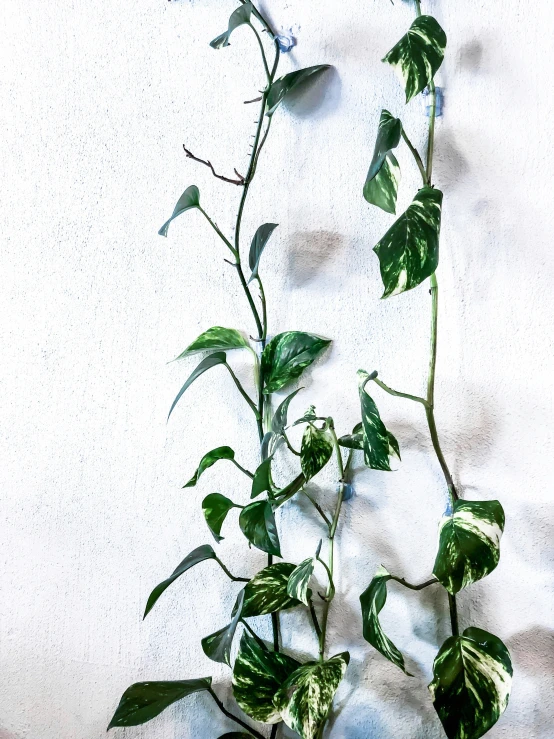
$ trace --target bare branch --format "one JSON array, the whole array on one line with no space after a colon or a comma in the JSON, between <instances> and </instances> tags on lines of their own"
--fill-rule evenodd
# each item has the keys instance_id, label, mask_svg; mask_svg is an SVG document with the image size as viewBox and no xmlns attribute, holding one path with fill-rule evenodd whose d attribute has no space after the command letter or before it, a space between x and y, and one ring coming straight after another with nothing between
<instances>
[{"instance_id":1,"label":"bare branch","mask_svg":"<svg viewBox=\"0 0 554 739\"><path fill-rule=\"evenodd\" d=\"M216 173L213 166L209 160L204 160L196 156L183 145L183 148L187 157L190 158L207 166L211 169L213 175L217 178L226 182L240 186L244 186L245 182L244 178L238 173L236 169L234 170L237 175L238 179L232 179Z\"/></svg>"}]
</instances>

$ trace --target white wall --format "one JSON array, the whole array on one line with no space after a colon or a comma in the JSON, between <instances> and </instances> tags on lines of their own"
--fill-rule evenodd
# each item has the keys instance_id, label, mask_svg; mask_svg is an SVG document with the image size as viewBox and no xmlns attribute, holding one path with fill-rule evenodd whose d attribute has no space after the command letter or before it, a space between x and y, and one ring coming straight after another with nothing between
<instances>
[{"instance_id":1,"label":"white wall","mask_svg":"<svg viewBox=\"0 0 554 739\"><path fill-rule=\"evenodd\" d=\"M221 370L197 381L166 426L167 409L195 361L166 364L202 330L219 323L254 332L247 307L217 239L195 212L174 223L167 241L155 235L185 186L198 184L204 206L229 234L240 191L213 179L207 169L184 158L182 142L225 172L244 171L255 111L241 101L254 97L262 82L254 40L240 30L230 48L215 53L208 45L235 6L231 0L97 0L62 2L3 0L1 57L2 195L2 375L0 739L100 739L123 689L140 679L180 679L211 674L223 691L230 675L202 655L199 639L223 625L235 591L209 562L189 573L166 593L144 624L140 617L148 593L194 546L211 541L201 515L201 497L215 489L243 502L248 492L238 470L224 464L210 471L196 489L180 489L206 450L230 443L247 466L256 464L255 430L246 408ZM552 737L552 596L547 575L551 564L553 452L552 439L552 248L554 172L551 2L426 1L423 9L435 14L449 34L449 50L440 79L446 90L445 116L438 124L435 184L445 192L437 403L444 448L465 497L502 500L508 518L500 565L492 576L460 595L461 624L482 626L504 638L512 653L516 674L510 706L490 737L517 739ZM306 375L308 385L292 407L299 414L313 402L345 433L358 419L356 369L379 369L383 380L405 391L423 392L427 358L429 298L425 287L381 303L378 261L370 250L392 219L365 204L360 194L382 105L401 115L417 144L423 145L426 122L418 99L405 109L397 79L379 60L407 28L414 12L409 4L352 0L266 0L266 7L277 28L297 26L298 47L283 59L283 71L326 61L336 67L304 100L278 112L245 216L245 240L265 220L281 224L263 260L272 331L306 329L335 339L331 353ZM449 633L445 597L438 592L392 592L384 616L387 631L406 654L415 679L404 676L361 640L358 597L381 562L414 581L427 577L433 564L437 523L445 504L444 487L419 408L379 393L381 413L402 444L403 462L397 473L360 473L355 500L346 505L338 545L339 593L330 618L330 651L351 650L353 660L338 696L333 738L436 739L443 735L426 690L434 653ZM205 697L193 697L150 724L124 733L140 739L212 738L231 729ZM309 513L292 503L280 518L284 557L298 562L313 551L321 530ZM220 555L239 572L252 572L265 561L261 552L249 552L231 520ZM316 645L300 612L283 618L284 640L306 656ZM417 187L417 173L403 150L403 206ZM232 359L246 383L250 369L246 356ZM320 496L334 482L322 475Z\"/></svg>"}]
</instances>

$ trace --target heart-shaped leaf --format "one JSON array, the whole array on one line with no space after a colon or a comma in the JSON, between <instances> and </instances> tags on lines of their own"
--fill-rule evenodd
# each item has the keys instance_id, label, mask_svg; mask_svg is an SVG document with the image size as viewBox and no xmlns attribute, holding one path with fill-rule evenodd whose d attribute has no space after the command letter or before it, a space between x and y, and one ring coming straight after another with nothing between
<instances>
[{"instance_id":1,"label":"heart-shaped leaf","mask_svg":"<svg viewBox=\"0 0 554 739\"><path fill-rule=\"evenodd\" d=\"M309 662L296 669L284 682L276 694L273 703L280 713L287 726L298 733L302 739L316 739L322 727L328 716L335 693L345 673L350 657L347 651L326 661L320 662Z\"/></svg>"},{"instance_id":2,"label":"heart-shaped leaf","mask_svg":"<svg viewBox=\"0 0 554 739\"><path fill-rule=\"evenodd\" d=\"M188 210L199 207L199 191L197 187L193 185L186 189L177 202L172 215L164 224L158 232L159 235L167 237L167 234L170 223L177 217Z\"/></svg>"},{"instance_id":3,"label":"heart-shaped leaf","mask_svg":"<svg viewBox=\"0 0 554 739\"><path fill-rule=\"evenodd\" d=\"M212 677L180 681L157 681L136 683L130 686L123 695L108 728L136 726L145 723L158 715L166 708L177 701L193 693L210 689Z\"/></svg>"},{"instance_id":4,"label":"heart-shaped leaf","mask_svg":"<svg viewBox=\"0 0 554 739\"><path fill-rule=\"evenodd\" d=\"M293 570L288 579L287 588L287 592L290 597L296 599L309 606L309 594L308 585L314 570L315 562L315 557L309 557L303 561Z\"/></svg>"},{"instance_id":5,"label":"heart-shaped leaf","mask_svg":"<svg viewBox=\"0 0 554 739\"><path fill-rule=\"evenodd\" d=\"M465 630L462 635L447 639L436 656L433 667L433 680L429 687L435 709L441 721L448 739L478 739L488 732L506 709L510 694L513 671L509 651L499 638L483 630L472 627Z\"/></svg>"},{"instance_id":6,"label":"heart-shaped leaf","mask_svg":"<svg viewBox=\"0 0 554 739\"><path fill-rule=\"evenodd\" d=\"M285 562L278 562L264 568L259 572L245 585L244 592L243 617L250 617L269 614L299 606L301 602L288 594L287 589L289 579L296 565Z\"/></svg>"},{"instance_id":7,"label":"heart-shaped leaf","mask_svg":"<svg viewBox=\"0 0 554 739\"><path fill-rule=\"evenodd\" d=\"M208 452L201 460L196 471L192 477L182 488L186 488L195 486L203 472L220 460L234 460L235 454L231 448L227 446L222 446Z\"/></svg>"},{"instance_id":8,"label":"heart-shaped leaf","mask_svg":"<svg viewBox=\"0 0 554 739\"><path fill-rule=\"evenodd\" d=\"M387 594L387 582L391 579L391 575L384 567L380 566L367 589L360 596L363 624L363 636L374 648L408 675L410 675L405 668L404 657L394 644L384 633L379 620L379 614L386 602Z\"/></svg>"},{"instance_id":9,"label":"heart-shaped leaf","mask_svg":"<svg viewBox=\"0 0 554 739\"><path fill-rule=\"evenodd\" d=\"M191 374L177 395L171 407L168 416L168 420L181 397L194 381L206 371L220 364L226 364L226 354L223 352L217 352L210 355L200 362L199 364Z\"/></svg>"},{"instance_id":10,"label":"heart-shaped leaf","mask_svg":"<svg viewBox=\"0 0 554 739\"><path fill-rule=\"evenodd\" d=\"M500 557L500 539L503 532L505 520L503 508L498 501L479 501L455 500L451 514L444 516L440 524L439 545L433 573L441 583L452 595L489 574L496 568Z\"/></svg>"},{"instance_id":11,"label":"heart-shaped leaf","mask_svg":"<svg viewBox=\"0 0 554 739\"><path fill-rule=\"evenodd\" d=\"M391 150L397 147L401 137L402 125L400 119L394 117L386 110L382 110L374 152L364 186L364 197L368 202L381 208L387 212L394 214L396 210L396 203L400 173L399 165Z\"/></svg>"},{"instance_id":12,"label":"heart-shaped leaf","mask_svg":"<svg viewBox=\"0 0 554 739\"><path fill-rule=\"evenodd\" d=\"M291 401L302 388L298 388L298 389L289 394L280 404L275 412L272 421L272 430L274 434L281 434L285 431L287 424L288 409Z\"/></svg>"},{"instance_id":13,"label":"heart-shaped leaf","mask_svg":"<svg viewBox=\"0 0 554 739\"><path fill-rule=\"evenodd\" d=\"M374 248L380 262L380 270L385 290L382 297L386 298L414 288L435 272L439 262L439 239L441 222L442 192L432 187L424 187L417 194L412 203L387 232Z\"/></svg>"},{"instance_id":14,"label":"heart-shaped leaf","mask_svg":"<svg viewBox=\"0 0 554 739\"><path fill-rule=\"evenodd\" d=\"M201 644L204 652L211 660L230 666L230 662L231 648L237 626L242 616L242 610L244 598L244 590L241 590L238 595L236 603L233 612L232 620L228 625L214 633L202 639Z\"/></svg>"},{"instance_id":15,"label":"heart-shaped leaf","mask_svg":"<svg viewBox=\"0 0 554 739\"><path fill-rule=\"evenodd\" d=\"M304 476L308 480L315 476L327 463L331 458L333 450L333 446L331 438L327 429L325 428L321 430L317 428L312 424L308 424L305 429L302 440L301 449L301 465Z\"/></svg>"},{"instance_id":16,"label":"heart-shaped leaf","mask_svg":"<svg viewBox=\"0 0 554 739\"><path fill-rule=\"evenodd\" d=\"M246 24L250 24L250 20L252 11L252 5L250 2L246 2L235 10L230 16L227 31L217 36L214 40L210 42L210 46L215 49L223 48L229 45L229 38L233 31L240 26Z\"/></svg>"},{"instance_id":17,"label":"heart-shaped leaf","mask_svg":"<svg viewBox=\"0 0 554 739\"><path fill-rule=\"evenodd\" d=\"M386 428L381 419L376 404L365 389L369 376L367 372L360 370L358 372L362 419L364 460L366 465L372 469L390 471L389 457L393 454L399 457L398 443L394 437Z\"/></svg>"},{"instance_id":18,"label":"heart-shaped leaf","mask_svg":"<svg viewBox=\"0 0 554 739\"><path fill-rule=\"evenodd\" d=\"M192 567L199 563L208 559L216 559L216 553L210 545L203 545L190 552L174 571L171 576L156 586L150 595L148 599L144 615L146 617L164 591L179 577Z\"/></svg>"},{"instance_id":19,"label":"heart-shaped leaf","mask_svg":"<svg viewBox=\"0 0 554 739\"><path fill-rule=\"evenodd\" d=\"M238 330L215 326L204 332L187 347L174 361L205 351L224 351L243 348L249 348L248 342Z\"/></svg>"},{"instance_id":20,"label":"heart-shaped leaf","mask_svg":"<svg viewBox=\"0 0 554 739\"><path fill-rule=\"evenodd\" d=\"M432 16L422 15L415 20L408 31L388 53L383 60L393 66L404 85L407 103L429 84L442 63L447 42L447 37L440 25Z\"/></svg>"},{"instance_id":21,"label":"heart-shaped leaf","mask_svg":"<svg viewBox=\"0 0 554 739\"><path fill-rule=\"evenodd\" d=\"M280 722L281 716L273 704L273 699L277 691L292 672L301 665L298 661L280 652L273 652L263 648L258 642L245 631L241 639L240 649L234 664L232 681L234 697L241 709L249 716L256 721L269 724Z\"/></svg>"},{"instance_id":22,"label":"heart-shaped leaf","mask_svg":"<svg viewBox=\"0 0 554 739\"><path fill-rule=\"evenodd\" d=\"M269 554L281 557L279 539L277 531L273 509L269 501L263 500L249 504L243 509L239 517L239 524L242 531L250 543L257 548Z\"/></svg>"},{"instance_id":23,"label":"heart-shaped leaf","mask_svg":"<svg viewBox=\"0 0 554 739\"><path fill-rule=\"evenodd\" d=\"M279 224L267 223L260 226L257 230L251 243L249 255L249 265L251 272L249 283L254 279L258 277L258 272L260 260L263 251L274 230Z\"/></svg>"},{"instance_id":24,"label":"heart-shaped leaf","mask_svg":"<svg viewBox=\"0 0 554 739\"><path fill-rule=\"evenodd\" d=\"M315 335L303 332L290 331L279 334L272 339L266 346L262 355L261 365L265 384L264 393L269 394L279 390L300 376L306 367L312 364L317 357L331 342Z\"/></svg>"},{"instance_id":25,"label":"heart-shaped leaf","mask_svg":"<svg viewBox=\"0 0 554 739\"><path fill-rule=\"evenodd\" d=\"M292 72L274 81L269 91L267 98L267 115L272 116L276 109L289 93L304 82L311 78L314 78L326 70L329 69L330 65L316 65L310 67Z\"/></svg>"},{"instance_id":26,"label":"heart-shaped leaf","mask_svg":"<svg viewBox=\"0 0 554 739\"><path fill-rule=\"evenodd\" d=\"M220 534L223 523L230 510L235 507L240 507L235 504L228 498L218 493L213 493L205 497L202 503L203 512L207 523L210 530L217 542L219 542L224 538Z\"/></svg>"}]
</instances>

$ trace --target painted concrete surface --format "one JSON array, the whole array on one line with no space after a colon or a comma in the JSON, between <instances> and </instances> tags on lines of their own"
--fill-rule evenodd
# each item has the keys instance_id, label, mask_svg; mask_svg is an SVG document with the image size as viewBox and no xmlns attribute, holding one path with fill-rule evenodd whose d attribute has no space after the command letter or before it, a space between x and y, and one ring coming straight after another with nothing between
<instances>
[{"instance_id":1,"label":"painted concrete surface","mask_svg":"<svg viewBox=\"0 0 554 739\"><path fill-rule=\"evenodd\" d=\"M198 488L181 489L205 451L229 443L246 466L256 464L255 431L247 408L223 372L215 370L193 386L166 425L167 409L195 361L166 364L205 328L222 324L254 332L239 286L215 235L197 212L175 222L166 241L155 234L186 186L196 183L206 209L229 234L240 193L183 156L182 143L224 172L243 171L256 112L242 101L255 97L263 81L254 38L239 30L230 48L216 52L207 43L225 27L234 2L142 0L63 2L5 0L1 5L2 248L1 341L2 464L1 468L0 739L100 739L123 689L136 680L212 676L224 696L229 672L203 657L199 639L224 625L235 591L212 563L201 565L168 591L144 623L140 618L148 592L193 548L210 540L199 507L203 496L216 490L243 502L249 495L239 471L225 463L207 472ZM552 437L552 254L554 163L552 124L550 3L429 2L423 8L436 15L449 35L449 51L439 82L445 89L444 115L438 123L435 183L445 194L441 266L437 418L446 454L465 497L501 500L508 516L500 565L493 575L460 596L460 623L489 629L504 639L514 656L513 699L490 739L549 739L552 735L552 483L554 472ZM371 249L393 219L367 206L360 195L382 106L401 116L415 143L423 145L426 122L419 99L404 108L397 79L379 60L412 22L411 4L352 0L266 0L265 8L279 30L294 27L298 45L283 60L283 72L325 61L335 68L309 92L277 114L243 223L246 240L263 221L280 223L263 264L272 333L297 328L333 338L333 349L309 371L290 412L300 415L312 402L346 433L358 419L356 369L378 370L387 384L409 392L423 392L428 350L429 297L425 288L383 302L377 261ZM427 577L434 561L437 525L445 505L444 487L418 406L379 393L382 415L401 443L404 458L396 473L359 472L356 497L346 505L338 542L338 598L330 618L329 650L351 649L352 662L336 699L337 715L330 735L340 739L438 739L443 735L426 690L434 653L448 634L446 602L439 592L391 592L382 621L406 656L414 678L405 677L361 640L358 597L380 563L416 582ZM124 736L157 739L213 738L232 729L205 697L198 695ZM290 503L279 518L284 557L297 562L313 552L321 530L306 508ZM247 550L231 516L220 556L236 570L253 573L265 557ZM304 614L292 612L283 619L283 640L304 657L316 647ZM419 181L405 150L399 152L404 174L401 207L407 204ZM251 361L238 353L231 361L251 390ZM315 481L324 501L335 481L332 472Z\"/></svg>"}]
</instances>

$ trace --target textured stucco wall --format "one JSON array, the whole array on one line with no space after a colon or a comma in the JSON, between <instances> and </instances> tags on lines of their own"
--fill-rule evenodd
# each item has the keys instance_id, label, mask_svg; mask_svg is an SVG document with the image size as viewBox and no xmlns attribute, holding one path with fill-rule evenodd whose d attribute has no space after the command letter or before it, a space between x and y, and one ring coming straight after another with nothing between
<instances>
[{"instance_id":1,"label":"textured stucco wall","mask_svg":"<svg viewBox=\"0 0 554 739\"><path fill-rule=\"evenodd\" d=\"M229 378L217 369L194 385L166 426L167 408L195 361L165 364L203 329L220 323L253 332L248 310L221 247L198 213L174 223L168 241L155 234L185 186L198 183L205 208L228 233L240 193L183 156L182 142L224 171L244 170L255 111L241 102L255 96L262 79L254 40L241 31L227 50L215 53L207 43L225 27L233 1L97 0L2 0L0 11L2 169L1 412L0 739L99 739L123 690L134 680L183 678L211 674L220 685L229 675L204 657L198 641L224 623L235 592L212 564L201 565L168 591L144 624L140 615L149 591L194 547L210 540L199 508L203 495L218 490L240 500L248 495L239 472L225 464L207 473L199 489L180 490L204 451L229 442L246 465L255 466L255 429ZM500 567L459 599L461 624L480 626L501 635L513 653L515 679L511 704L490 737L509 739L552 738L552 592L550 587L553 461L552 432L552 243L554 174L551 3L425 0L449 33L449 51L439 79L446 89L445 115L438 125L435 183L446 192L442 246L438 422L448 457L465 496L501 500L508 516ZM427 125L418 100L405 109L397 79L379 60L412 21L412 7L383 0L266 0L265 7L278 28L297 27L298 47L283 60L283 71L325 61L336 67L304 100L278 112L246 213L244 238L265 220L281 224L263 259L272 333L294 327L334 338L331 354L306 374L307 388L294 402L293 413L314 402L345 433L358 418L355 370L376 368L394 388L422 392L427 358L429 299L425 288L381 303L378 264L370 249L392 220L364 203L360 194L382 105L400 114L420 145ZM333 738L436 739L443 736L426 691L433 655L449 633L445 599L436 592L391 592L384 619L388 632L408 657L415 678L405 677L361 640L358 596L381 561L415 582L427 576L433 563L437 523L445 504L444 489L419 407L379 394L379 408L403 447L403 462L396 474L361 473L355 499L346 506L338 544L338 597L330 619L330 648L352 650L352 663L338 695ZM145 739L210 738L231 729L205 697L193 697L150 724L124 734ZM293 503L280 517L284 556L298 561L311 553L321 533L316 521ZM263 554L248 551L231 524L220 555L238 570L263 566ZM283 619L284 640L306 655L315 649L305 616L292 613ZM417 174L402 149L404 206L417 185ZM236 355L234 365L247 382L248 358ZM321 497L333 478L321 476Z\"/></svg>"}]
</instances>

